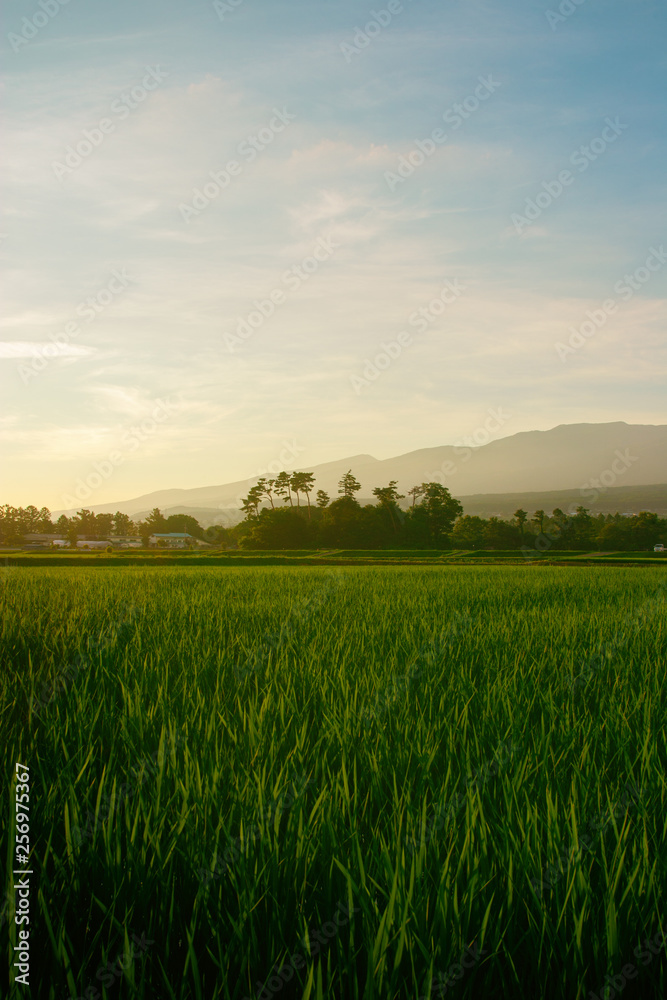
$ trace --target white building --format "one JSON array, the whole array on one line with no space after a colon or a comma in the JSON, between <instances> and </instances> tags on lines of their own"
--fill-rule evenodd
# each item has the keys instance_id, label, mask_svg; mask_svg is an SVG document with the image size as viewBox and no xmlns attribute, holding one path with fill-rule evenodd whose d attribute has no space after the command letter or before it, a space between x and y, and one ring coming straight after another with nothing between
<instances>
[{"instance_id":1,"label":"white building","mask_svg":"<svg viewBox=\"0 0 667 1000\"><path fill-rule=\"evenodd\" d=\"M112 535L108 538L110 543L115 548L127 549L132 548L141 548L143 545L142 540L136 536L128 536Z\"/></svg>"},{"instance_id":2,"label":"white building","mask_svg":"<svg viewBox=\"0 0 667 1000\"><path fill-rule=\"evenodd\" d=\"M149 545L170 548L185 548L197 546L198 542L195 537L186 532L171 532L169 533L158 533L154 534L149 537Z\"/></svg>"}]
</instances>

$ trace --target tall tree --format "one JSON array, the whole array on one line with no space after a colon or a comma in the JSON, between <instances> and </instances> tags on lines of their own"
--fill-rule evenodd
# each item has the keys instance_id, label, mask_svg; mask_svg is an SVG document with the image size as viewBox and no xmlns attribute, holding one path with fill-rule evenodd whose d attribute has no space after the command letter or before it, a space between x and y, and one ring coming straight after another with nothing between
<instances>
[{"instance_id":1,"label":"tall tree","mask_svg":"<svg viewBox=\"0 0 667 1000\"><path fill-rule=\"evenodd\" d=\"M459 517L455 524L451 533L451 539L453 547L457 549L479 549L484 547L487 535L487 522L483 519L477 516L466 515Z\"/></svg>"},{"instance_id":2,"label":"tall tree","mask_svg":"<svg viewBox=\"0 0 667 1000\"><path fill-rule=\"evenodd\" d=\"M543 534L544 530L544 522L546 518L546 514L545 511L540 509L535 512L531 520L537 526L539 530L539 534Z\"/></svg>"},{"instance_id":3,"label":"tall tree","mask_svg":"<svg viewBox=\"0 0 667 1000\"><path fill-rule=\"evenodd\" d=\"M306 495L308 508L309 521L311 517L310 493L314 490L315 482L315 476L311 473L301 473L301 490Z\"/></svg>"},{"instance_id":4,"label":"tall tree","mask_svg":"<svg viewBox=\"0 0 667 1000\"><path fill-rule=\"evenodd\" d=\"M260 506L263 496L263 487L257 484L249 490L247 497L242 499L242 509L245 513L247 519L258 518Z\"/></svg>"},{"instance_id":5,"label":"tall tree","mask_svg":"<svg viewBox=\"0 0 667 1000\"><path fill-rule=\"evenodd\" d=\"M267 481L265 477L260 477L254 487L252 487L253 492L253 496L259 496L261 500L265 499L269 499L272 509L274 509L273 496L275 489L275 480Z\"/></svg>"},{"instance_id":6,"label":"tall tree","mask_svg":"<svg viewBox=\"0 0 667 1000\"><path fill-rule=\"evenodd\" d=\"M23 541L23 537L27 530L22 510L7 504L0 507L0 526L3 542L11 544L19 544Z\"/></svg>"},{"instance_id":7,"label":"tall tree","mask_svg":"<svg viewBox=\"0 0 667 1000\"><path fill-rule=\"evenodd\" d=\"M113 521L113 515L109 513L100 513L95 516L95 533L99 539L106 539L112 533Z\"/></svg>"},{"instance_id":8,"label":"tall tree","mask_svg":"<svg viewBox=\"0 0 667 1000\"><path fill-rule=\"evenodd\" d=\"M70 520L65 514L60 515L55 524L55 527L58 533L63 534L67 534L68 530L70 526Z\"/></svg>"},{"instance_id":9,"label":"tall tree","mask_svg":"<svg viewBox=\"0 0 667 1000\"><path fill-rule=\"evenodd\" d=\"M186 533L196 538L204 538L204 530L194 516L185 514L173 514L166 521L166 532Z\"/></svg>"},{"instance_id":10,"label":"tall tree","mask_svg":"<svg viewBox=\"0 0 667 1000\"><path fill-rule=\"evenodd\" d=\"M367 512L363 509L355 498L351 496L341 496L332 501L328 507L324 510L321 522L320 537L324 545L345 548L362 548L367 535ZM372 512L377 509L371 507Z\"/></svg>"},{"instance_id":11,"label":"tall tree","mask_svg":"<svg viewBox=\"0 0 667 1000\"><path fill-rule=\"evenodd\" d=\"M39 510L33 506L27 509L30 513L30 531L38 533L50 533L53 529L50 512L48 508L44 507Z\"/></svg>"},{"instance_id":12,"label":"tall tree","mask_svg":"<svg viewBox=\"0 0 667 1000\"><path fill-rule=\"evenodd\" d=\"M412 509L414 509L415 503L417 499L421 498L424 492L424 487L422 485L412 487L408 492L407 495L412 497Z\"/></svg>"},{"instance_id":13,"label":"tall tree","mask_svg":"<svg viewBox=\"0 0 667 1000\"><path fill-rule=\"evenodd\" d=\"M525 525L528 518L527 512L522 509L519 509L514 512L514 516L516 520L519 527L521 538L523 539Z\"/></svg>"},{"instance_id":14,"label":"tall tree","mask_svg":"<svg viewBox=\"0 0 667 1000\"><path fill-rule=\"evenodd\" d=\"M361 485L352 474L350 469L340 480L338 486L338 493L346 498L354 499L354 494L361 489Z\"/></svg>"},{"instance_id":15,"label":"tall tree","mask_svg":"<svg viewBox=\"0 0 667 1000\"><path fill-rule=\"evenodd\" d=\"M38 510L34 505L30 505L26 508L15 508L10 505L4 505L0 510L0 529L5 540L12 539L16 542L20 542L25 534L32 533L53 533L50 511L44 507Z\"/></svg>"},{"instance_id":16,"label":"tall tree","mask_svg":"<svg viewBox=\"0 0 667 1000\"><path fill-rule=\"evenodd\" d=\"M433 547L446 546L449 540L449 535L457 518L463 513L463 507L450 493L446 486L442 486L438 483L422 483L422 500L411 513L411 530L417 530L417 534L421 536L425 534Z\"/></svg>"},{"instance_id":17,"label":"tall tree","mask_svg":"<svg viewBox=\"0 0 667 1000\"><path fill-rule=\"evenodd\" d=\"M484 533L484 543L486 547L494 549L512 549L518 547L520 543L520 536L518 532L517 526L501 519L496 516L492 516L488 521Z\"/></svg>"},{"instance_id":18,"label":"tall tree","mask_svg":"<svg viewBox=\"0 0 667 1000\"><path fill-rule=\"evenodd\" d=\"M377 497L379 506L384 510L388 511L394 531L398 531L397 515L400 511L398 501L405 497L396 491L397 481L390 481L389 486L382 488L376 488L372 490L373 495Z\"/></svg>"},{"instance_id":19,"label":"tall tree","mask_svg":"<svg viewBox=\"0 0 667 1000\"><path fill-rule=\"evenodd\" d=\"M267 482L260 478L260 482L264 484L264 495L268 498L271 505L271 509L276 509L273 501L273 494L275 491L276 480L270 478Z\"/></svg>"},{"instance_id":20,"label":"tall tree","mask_svg":"<svg viewBox=\"0 0 667 1000\"><path fill-rule=\"evenodd\" d=\"M130 516L118 511L113 516L113 523L115 534L125 536L136 535L136 527Z\"/></svg>"},{"instance_id":21,"label":"tall tree","mask_svg":"<svg viewBox=\"0 0 667 1000\"><path fill-rule=\"evenodd\" d=\"M166 532L166 519L162 514L160 510L156 507L151 512L144 522L149 534L157 534Z\"/></svg>"},{"instance_id":22,"label":"tall tree","mask_svg":"<svg viewBox=\"0 0 667 1000\"><path fill-rule=\"evenodd\" d=\"M318 508L322 509L326 508L329 503L330 499L329 495L323 490L318 490L316 496L316 503Z\"/></svg>"},{"instance_id":23,"label":"tall tree","mask_svg":"<svg viewBox=\"0 0 667 1000\"><path fill-rule=\"evenodd\" d=\"M241 548L258 549L297 549L310 547L311 541L311 525L295 509L284 508L275 510L266 509L262 510L258 518L253 519L250 531L240 541Z\"/></svg>"},{"instance_id":24,"label":"tall tree","mask_svg":"<svg viewBox=\"0 0 667 1000\"><path fill-rule=\"evenodd\" d=\"M71 522L77 534L81 534L85 536L94 538L97 534L97 522L95 513L87 509L80 509L71 520Z\"/></svg>"},{"instance_id":25,"label":"tall tree","mask_svg":"<svg viewBox=\"0 0 667 1000\"><path fill-rule=\"evenodd\" d=\"M440 484L434 482L422 483L423 491L423 499L416 509L415 516L424 517L427 523L432 544L436 546L440 544L447 544L448 537L457 518L463 514L463 508L459 501L451 497L449 490Z\"/></svg>"},{"instance_id":26,"label":"tall tree","mask_svg":"<svg viewBox=\"0 0 667 1000\"><path fill-rule=\"evenodd\" d=\"M283 502L285 503L289 502L290 506L293 506L291 491L291 477L289 473L283 470L277 477L275 481L275 494L284 498Z\"/></svg>"},{"instance_id":27,"label":"tall tree","mask_svg":"<svg viewBox=\"0 0 667 1000\"><path fill-rule=\"evenodd\" d=\"M291 487L297 496L298 506L300 506L299 499L299 494L304 493L307 498L309 517L310 520L310 502L309 495L314 487L314 478L313 474L304 472L294 472L291 477Z\"/></svg>"},{"instance_id":28,"label":"tall tree","mask_svg":"<svg viewBox=\"0 0 667 1000\"><path fill-rule=\"evenodd\" d=\"M297 500L297 507L300 508L300 487L301 485L300 474L297 472L291 474L290 479L290 487L296 496Z\"/></svg>"},{"instance_id":29,"label":"tall tree","mask_svg":"<svg viewBox=\"0 0 667 1000\"><path fill-rule=\"evenodd\" d=\"M594 519L586 508L580 505L576 507L575 515L571 520L570 528L571 530L571 539L570 544L576 549L585 549L593 547L595 543L595 538L598 528Z\"/></svg>"},{"instance_id":30,"label":"tall tree","mask_svg":"<svg viewBox=\"0 0 667 1000\"><path fill-rule=\"evenodd\" d=\"M663 532L658 514L645 511L641 511L638 515L629 520L629 533L635 549L639 550L652 549L656 543L663 541Z\"/></svg>"}]
</instances>

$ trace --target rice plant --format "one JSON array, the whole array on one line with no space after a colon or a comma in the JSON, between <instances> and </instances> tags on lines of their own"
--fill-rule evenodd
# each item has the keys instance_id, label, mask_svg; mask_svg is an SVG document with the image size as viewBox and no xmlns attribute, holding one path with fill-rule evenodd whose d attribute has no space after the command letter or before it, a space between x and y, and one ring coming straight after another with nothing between
<instances>
[{"instance_id":1,"label":"rice plant","mask_svg":"<svg viewBox=\"0 0 667 1000\"><path fill-rule=\"evenodd\" d=\"M17 761L30 768L30 880L31 985L11 993L49 1000L316 998L400 1000L428 997L584 998L620 981L623 998L665 996L664 946L667 864L666 707L664 695L666 574L659 568L438 565L406 567L183 567L15 568L3 577L1 702L5 775L14 776ZM14 822L7 806L0 819L7 871L1 918L5 955L18 943L12 886Z\"/></svg>"}]
</instances>

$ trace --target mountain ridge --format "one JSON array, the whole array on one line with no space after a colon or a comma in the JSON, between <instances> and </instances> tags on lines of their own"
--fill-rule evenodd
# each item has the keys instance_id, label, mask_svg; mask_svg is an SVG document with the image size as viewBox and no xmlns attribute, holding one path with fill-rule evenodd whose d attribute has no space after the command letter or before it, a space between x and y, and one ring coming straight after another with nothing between
<instances>
[{"instance_id":1,"label":"mountain ridge","mask_svg":"<svg viewBox=\"0 0 667 1000\"><path fill-rule=\"evenodd\" d=\"M286 471L311 471L316 477L316 489L323 489L335 498L339 478L350 468L363 487L360 496L370 496L373 488L395 479L401 492L423 481L440 481L456 496L582 491L596 492L616 486L638 486L661 485L667 480L667 425L642 425L616 421L602 424L587 423L563 424L545 431L523 431L479 445L464 442L419 449L386 459L379 459L364 453L310 466L295 465ZM155 490L128 500L97 504L82 501L79 507L53 513L70 513L83 506L98 513L120 512L135 516L156 506L162 509L177 507L217 509L220 513L238 511L242 498L257 479L249 479L202 487Z\"/></svg>"}]
</instances>

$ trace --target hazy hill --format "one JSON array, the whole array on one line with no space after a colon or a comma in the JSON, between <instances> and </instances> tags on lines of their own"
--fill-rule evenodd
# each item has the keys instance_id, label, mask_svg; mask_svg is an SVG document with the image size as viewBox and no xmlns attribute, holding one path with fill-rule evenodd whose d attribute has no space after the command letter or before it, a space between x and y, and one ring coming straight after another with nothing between
<instances>
[{"instance_id":1,"label":"hazy hill","mask_svg":"<svg viewBox=\"0 0 667 1000\"><path fill-rule=\"evenodd\" d=\"M475 448L448 446L422 449L384 460L362 454L304 469L316 476L316 489L324 489L334 498L341 475L350 468L362 485L360 499L371 498L373 488L397 479L401 493L421 481L443 481L455 497L477 502L478 495L555 493L574 497L585 506L592 505L583 490L602 476L602 484L610 489L663 484L667 479L667 425L632 425L622 422L611 423L561 425L548 431L522 432ZM164 489L129 500L92 506L96 512L122 512L134 516L144 515L156 506L167 513L187 512L209 523L235 521L240 501L255 480L244 480L226 484L188 489ZM545 500L537 504L546 509L565 505ZM481 502L494 513L498 513L490 499ZM602 511L603 492L594 508Z\"/></svg>"},{"instance_id":2,"label":"hazy hill","mask_svg":"<svg viewBox=\"0 0 667 1000\"><path fill-rule=\"evenodd\" d=\"M464 508L465 514L487 518L493 516L509 519L517 509L522 508L531 514L540 508L549 514L558 507L566 513L580 505L585 507L593 514L638 513L642 510L652 511L663 517L667 517L667 484L623 487L613 487L603 492L594 500L588 499L577 490L499 494L481 494L459 498Z\"/></svg>"}]
</instances>

